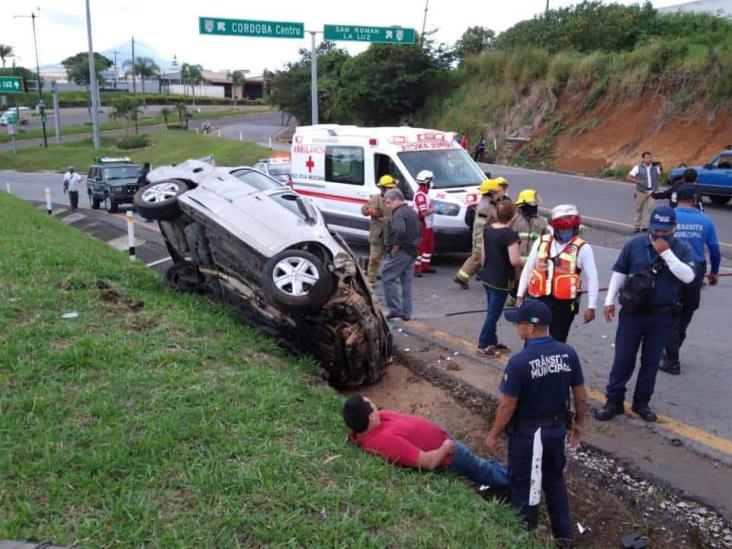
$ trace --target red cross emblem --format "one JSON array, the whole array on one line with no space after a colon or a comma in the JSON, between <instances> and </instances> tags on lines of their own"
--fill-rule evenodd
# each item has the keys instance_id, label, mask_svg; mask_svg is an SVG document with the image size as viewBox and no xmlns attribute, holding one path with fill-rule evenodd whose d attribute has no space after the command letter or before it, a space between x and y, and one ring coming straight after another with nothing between
<instances>
[{"instance_id":1,"label":"red cross emblem","mask_svg":"<svg viewBox=\"0 0 732 549\"><path fill-rule=\"evenodd\" d=\"M309 156L307 161L306 164L307 169L308 167L308 172L311 173L313 168L315 165L315 164L312 159L312 156Z\"/></svg>"}]
</instances>

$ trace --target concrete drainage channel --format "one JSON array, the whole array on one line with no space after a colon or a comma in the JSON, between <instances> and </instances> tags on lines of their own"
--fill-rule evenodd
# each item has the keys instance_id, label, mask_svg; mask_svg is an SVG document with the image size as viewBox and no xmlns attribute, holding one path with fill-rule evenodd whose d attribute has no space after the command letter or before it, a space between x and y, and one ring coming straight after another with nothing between
<instances>
[{"instance_id":1,"label":"concrete drainage channel","mask_svg":"<svg viewBox=\"0 0 732 549\"><path fill-rule=\"evenodd\" d=\"M732 493L732 477L726 464L698 455L692 448L673 446L674 457L654 463L654 457L669 452L672 443L658 433L648 433L648 428L626 420L610 427L631 431L622 437L594 429L579 448L568 450L568 473L574 520L578 523L576 539L579 546L617 546L623 534L636 533L653 546L732 547L732 530L727 522L732 514L729 498ZM403 366L420 379L475 416L479 426L473 434L475 450L483 451L477 444L480 430L487 431L497 403L497 390L503 366L500 362L488 362L473 355L462 341L415 322L393 324L397 363L392 366L395 370ZM127 224L124 217L88 210L73 211L58 207L52 211L60 220L108 243L120 251L128 251ZM167 270L169 257L156 224L135 220L137 259L161 273ZM422 396L415 395L412 404L402 401L403 411L412 412ZM0 542L0 549L35 547L14 542ZM370 394L379 394L380 384L363 391ZM446 422L447 429L455 428Z\"/></svg>"}]
</instances>

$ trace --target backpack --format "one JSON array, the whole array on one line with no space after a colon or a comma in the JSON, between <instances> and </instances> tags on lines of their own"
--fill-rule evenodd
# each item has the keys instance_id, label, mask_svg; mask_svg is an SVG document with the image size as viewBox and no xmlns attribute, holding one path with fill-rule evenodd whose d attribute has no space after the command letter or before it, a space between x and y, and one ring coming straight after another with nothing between
<instances>
[{"instance_id":1,"label":"backpack","mask_svg":"<svg viewBox=\"0 0 732 549\"><path fill-rule=\"evenodd\" d=\"M630 312L636 312L643 308L648 306L651 294L655 286L657 277L665 268L665 262L658 256L651 265L646 269L634 274L628 276L620 290L619 295L619 301L623 308Z\"/></svg>"}]
</instances>

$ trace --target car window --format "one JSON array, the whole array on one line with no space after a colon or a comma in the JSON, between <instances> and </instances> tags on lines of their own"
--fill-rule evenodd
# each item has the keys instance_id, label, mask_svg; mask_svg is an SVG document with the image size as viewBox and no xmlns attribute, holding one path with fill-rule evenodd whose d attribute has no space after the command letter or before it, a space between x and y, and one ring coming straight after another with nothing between
<instances>
[{"instance_id":1,"label":"car window","mask_svg":"<svg viewBox=\"0 0 732 549\"><path fill-rule=\"evenodd\" d=\"M327 146L325 158L325 176L326 180L331 182L358 185L364 185L364 152L362 147L332 146Z\"/></svg>"},{"instance_id":2,"label":"car window","mask_svg":"<svg viewBox=\"0 0 732 549\"><path fill-rule=\"evenodd\" d=\"M712 163L715 168L724 169L732 169L732 155L721 155L715 159Z\"/></svg>"},{"instance_id":3,"label":"car window","mask_svg":"<svg viewBox=\"0 0 732 549\"><path fill-rule=\"evenodd\" d=\"M291 212L301 219L306 221L315 218L315 213L310 210L309 205L305 203L299 195L291 192L283 192L270 195L271 199Z\"/></svg>"},{"instance_id":4,"label":"car window","mask_svg":"<svg viewBox=\"0 0 732 549\"><path fill-rule=\"evenodd\" d=\"M414 192L401 170L393 160L392 158L385 154L374 154L374 171L377 184L379 180L383 175L391 175L397 181L398 188L402 193L407 201L412 200L414 196Z\"/></svg>"},{"instance_id":5,"label":"car window","mask_svg":"<svg viewBox=\"0 0 732 549\"><path fill-rule=\"evenodd\" d=\"M436 150L401 152L397 155L414 179L421 170L427 169L434 173L432 188L443 188L473 186L478 186L485 179L485 175L470 157L464 149L440 149Z\"/></svg>"},{"instance_id":6,"label":"car window","mask_svg":"<svg viewBox=\"0 0 732 549\"><path fill-rule=\"evenodd\" d=\"M259 191L263 191L279 189L283 188L283 185L279 182L271 178L256 171L244 169L232 171L231 175Z\"/></svg>"},{"instance_id":7,"label":"car window","mask_svg":"<svg viewBox=\"0 0 732 549\"><path fill-rule=\"evenodd\" d=\"M124 166L108 167L103 169L103 175L105 180L123 179L130 178L135 178L139 177L140 167L133 165L129 166Z\"/></svg>"}]
</instances>

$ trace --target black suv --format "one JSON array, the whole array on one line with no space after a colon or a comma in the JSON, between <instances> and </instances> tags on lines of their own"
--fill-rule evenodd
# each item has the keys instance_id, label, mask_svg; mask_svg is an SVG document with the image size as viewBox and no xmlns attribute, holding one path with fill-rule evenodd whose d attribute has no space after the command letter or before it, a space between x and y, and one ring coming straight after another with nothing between
<instances>
[{"instance_id":1,"label":"black suv","mask_svg":"<svg viewBox=\"0 0 732 549\"><path fill-rule=\"evenodd\" d=\"M90 205L94 209L98 209L102 203L109 213L116 213L120 204L131 204L135 193L138 189L137 181L142 167L131 162L129 158L97 158L94 164L90 167L87 178L87 191Z\"/></svg>"}]
</instances>

